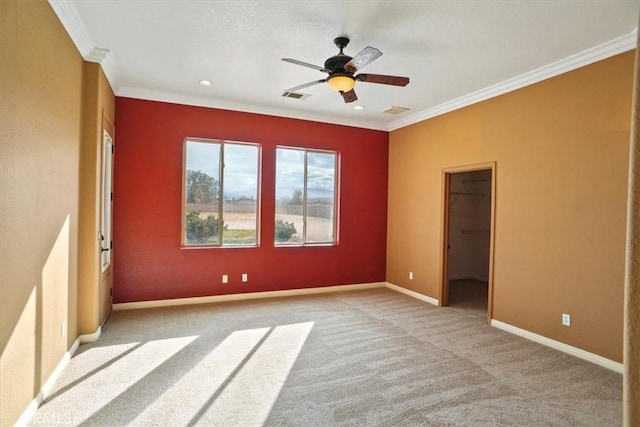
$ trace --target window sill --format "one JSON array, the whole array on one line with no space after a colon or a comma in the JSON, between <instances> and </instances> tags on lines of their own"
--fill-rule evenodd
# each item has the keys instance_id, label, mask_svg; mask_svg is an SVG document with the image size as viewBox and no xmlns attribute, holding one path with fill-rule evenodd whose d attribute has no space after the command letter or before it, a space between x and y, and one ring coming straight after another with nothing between
<instances>
[{"instance_id":1,"label":"window sill","mask_svg":"<svg viewBox=\"0 0 640 427\"><path fill-rule=\"evenodd\" d=\"M338 243L308 243L306 244L274 244L275 249L276 248L294 248L315 247L331 247L338 246Z\"/></svg>"},{"instance_id":2,"label":"window sill","mask_svg":"<svg viewBox=\"0 0 640 427\"><path fill-rule=\"evenodd\" d=\"M190 246L186 246L182 245L180 249L187 250L191 250L214 249L247 249L258 248L260 245L223 245L217 246L213 245L209 245L195 246L197 245Z\"/></svg>"}]
</instances>

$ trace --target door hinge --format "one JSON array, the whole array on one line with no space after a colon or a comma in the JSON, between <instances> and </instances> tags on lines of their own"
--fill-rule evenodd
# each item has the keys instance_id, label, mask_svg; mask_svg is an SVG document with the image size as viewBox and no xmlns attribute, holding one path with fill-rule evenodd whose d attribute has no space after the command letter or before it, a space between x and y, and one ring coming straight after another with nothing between
<instances>
[{"instance_id":1,"label":"door hinge","mask_svg":"<svg viewBox=\"0 0 640 427\"><path fill-rule=\"evenodd\" d=\"M111 153L114 154L115 152L115 146L113 145L111 145Z\"/></svg>"},{"instance_id":2,"label":"door hinge","mask_svg":"<svg viewBox=\"0 0 640 427\"><path fill-rule=\"evenodd\" d=\"M110 195L110 200L113 201L113 192L111 192Z\"/></svg>"},{"instance_id":3,"label":"door hinge","mask_svg":"<svg viewBox=\"0 0 640 427\"><path fill-rule=\"evenodd\" d=\"M113 249L113 242L111 239L110 244L110 249Z\"/></svg>"},{"instance_id":4,"label":"door hinge","mask_svg":"<svg viewBox=\"0 0 640 427\"><path fill-rule=\"evenodd\" d=\"M110 296L113 296L113 289L114 288L110 287Z\"/></svg>"}]
</instances>

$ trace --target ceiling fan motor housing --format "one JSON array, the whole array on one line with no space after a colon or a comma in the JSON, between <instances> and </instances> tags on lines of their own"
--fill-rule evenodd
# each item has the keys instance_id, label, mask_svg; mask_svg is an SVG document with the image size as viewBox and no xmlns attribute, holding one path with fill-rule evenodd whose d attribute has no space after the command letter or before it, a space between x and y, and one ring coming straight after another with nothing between
<instances>
[{"instance_id":1,"label":"ceiling fan motor housing","mask_svg":"<svg viewBox=\"0 0 640 427\"><path fill-rule=\"evenodd\" d=\"M340 50L338 54L327 59L324 64L325 69L329 71L329 75L331 76L336 73L347 75L353 75L353 71L345 69L345 65L353 58L343 53L343 49L347 46L349 42L349 38L345 37L338 37L334 39L334 43Z\"/></svg>"},{"instance_id":2,"label":"ceiling fan motor housing","mask_svg":"<svg viewBox=\"0 0 640 427\"><path fill-rule=\"evenodd\" d=\"M343 67L353 58L349 56L343 54L339 54L329 58L325 61L324 66L329 72L330 75L334 73L340 73L351 74Z\"/></svg>"}]
</instances>

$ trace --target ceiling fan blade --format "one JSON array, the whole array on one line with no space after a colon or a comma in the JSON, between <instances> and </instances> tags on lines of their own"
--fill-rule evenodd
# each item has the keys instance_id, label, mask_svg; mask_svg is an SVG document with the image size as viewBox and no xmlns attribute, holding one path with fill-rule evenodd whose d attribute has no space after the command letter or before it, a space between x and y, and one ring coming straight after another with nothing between
<instances>
[{"instance_id":1,"label":"ceiling fan blade","mask_svg":"<svg viewBox=\"0 0 640 427\"><path fill-rule=\"evenodd\" d=\"M319 80L310 82L294 87L285 90L284 92L295 92L298 90L315 85L321 83L323 83L327 81L327 79L321 79L323 80Z\"/></svg>"},{"instance_id":2,"label":"ceiling fan blade","mask_svg":"<svg viewBox=\"0 0 640 427\"><path fill-rule=\"evenodd\" d=\"M344 98L345 103L348 103L356 101L358 98L354 90L352 88L350 91L346 92L342 92L343 100Z\"/></svg>"},{"instance_id":3,"label":"ceiling fan blade","mask_svg":"<svg viewBox=\"0 0 640 427\"><path fill-rule=\"evenodd\" d=\"M382 52L376 48L367 46L357 54L346 64L345 64L344 68L352 71L356 71L360 69L376 59L381 56L382 56Z\"/></svg>"},{"instance_id":4,"label":"ceiling fan blade","mask_svg":"<svg viewBox=\"0 0 640 427\"><path fill-rule=\"evenodd\" d=\"M303 66L314 69L319 71L328 73L330 71L320 66L319 66L301 61L295 59L289 58L282 58L283 61Z\"/></svg>"},{"instance_id":5,"label":"ceiling fan blade","mask_svg":"<svg viewBox=\"0 0 640 427\"><path fill-rule=\"evenodd\" d=\"M364 82L390 85L401 86L406 86L409 82L409 78L407 77L393 76L373 74L358 74L355 78L356 80Z\"/></svg>"}]
</instances>

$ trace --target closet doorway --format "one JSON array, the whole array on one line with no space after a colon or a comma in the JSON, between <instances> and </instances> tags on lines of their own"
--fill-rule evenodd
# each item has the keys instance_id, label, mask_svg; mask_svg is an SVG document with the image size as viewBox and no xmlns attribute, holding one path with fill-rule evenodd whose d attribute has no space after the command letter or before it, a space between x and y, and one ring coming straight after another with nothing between
<instances>
[{"instance_id":1,"label":"closet doorway","mask_svg":"<svg viewBox=\"0 0 640 427\"><path fill-rule=\"evenodd\" d=\"M441 282L440 306L453 306L486 311L488 323L492 317L494 224L495 214L495 177L496 167L495 162L443 169L443 207Z\"/></svg>"}]
</instances>

